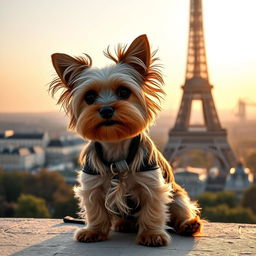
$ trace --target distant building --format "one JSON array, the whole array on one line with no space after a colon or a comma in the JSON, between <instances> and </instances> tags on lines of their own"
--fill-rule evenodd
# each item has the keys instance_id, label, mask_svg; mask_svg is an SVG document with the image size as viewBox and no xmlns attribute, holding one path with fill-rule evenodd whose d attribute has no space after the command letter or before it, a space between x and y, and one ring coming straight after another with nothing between
<instances>
[{"instance_id":1,"label":"distant building","mask_svg":"<svg viewBox=\"0 0 256 256\"><path fill-rule=\"evenodd\" d=\"M45 148L48 143L49 139L47 133L16 133L12 130L8 130L0 134L0 168L8 171L21 170L31 170L43 167L45 163Z\"/></svg>"},{"instance_id":2,"label":"distant building","mask_svg":"<svg viewBox=\"0 0 256 256\"><path fill-rule=\"evenodd\" d=\"M34 156L34 168L43 167L45 166L45 151L42 147L38 146L33 146L28 148L33 156Z\"/></svg>"},{"instance_id":3,"label":"distant building","mask_svg":"<svg viewBox=\"0 0 256 256\"><path fill-rule=\"evenodd\" d=\"M233 191L237 193L238 195L238 196L242 194L244 190L252 184L253 178L250 174L250 170L248 168L244 168L244 166L240 163L235 167L237 168L231 168L230 172L227 176L226 181L225 190Z\"/></svg>"},{"instance_id":4,"label":"distant building","mask_svg":"<svg viewBox=\"0 0 256 256\"><path fill-rule=\"evenodd\" d=\"M176 169L174 173L175 179L175 180L180 186L184 187L192 199L194 199L199 195L203 193L204 193L206 184L206 169L198 168L186 167L188 168L182 168Z\"/></svg>"},{"instance_id":5,"label":"distant building","mask_svg":"<svg viewBox=\"0 0 256 256\"><path fill-rule=\"evenodd\" d=\"M56 139L51 139L46 149L46 164L48 169L58 170L73 169L76 164L76 162L82 149L85 144L85 141L75 136L71 136L73 137L63 137Z\"/></svg>"},{"instance_id":6,"label":"distant building","mask_svg":"<svg viewBox=\"0 0 256 256\"><path fill-rule=\"evenodd\" d=\"M39 146L35 146L33 147L5 148L0 150L0 168L7 171L24 170L31 170L37 168L43 167L45 162L45 154L44 150L40 147Z\"/></svg>"},{"instance_id":7,"label":"distant building","mask_svg":"<svg viewBox=\"0 0 256 256\"><path fill-rule=\"evenodd\" d=\"M206 183L206 191L209 192L216 192L223 191L225 187L226 179L226 175L225 173L220 171L218 167L212 167L209 171Z\"/></svg>"},{"instance_id":8,"label":"distant building","mask_svg":"<svg viewBox=\"0 0 256 256\"><path fill-rule=\"evenodd\" d=\"M12 170L35 170L39 168L45 167L51 170L72 170L76 165L76 161L82 148L85 143L83 140L75 136L67 136L56 139L52 139L50 140L47 133L15 133L12 131L5 131L4 133L0 133L0 168L11 171Z\"/></svg>"},{"instance_id":9,"label":"distant building","mask_svg":"<svg viewBox=\"0 0 256 256\"><path fill-rule=\"evenodd\" d=\"M0 150L7 148L14 149L14 148L27 147L39 146L45 149L49 142L49 138L47 133L16 133L13 131L5 131L5 133L0 134Z\"/></svg>"},{"instance_id":10,"label":"distant building","mask_svg":"<svg viewBox=\"0 0 256 256\"><path fill-rule=\"evenodd\" d=\"M80 152L84 144L85 141L75 136L67 136L50 140L47 133L16 133L10 130L0 134L0 168L7 170L33 170L44 167L54 170L65 170L74 168Z\"/></svg>"}]
</instances>

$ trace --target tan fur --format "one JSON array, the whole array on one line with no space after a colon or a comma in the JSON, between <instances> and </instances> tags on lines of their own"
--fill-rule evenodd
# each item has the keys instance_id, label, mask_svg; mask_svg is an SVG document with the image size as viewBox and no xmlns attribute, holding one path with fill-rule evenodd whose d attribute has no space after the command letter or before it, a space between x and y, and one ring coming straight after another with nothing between
<instances>
[{"instance_id":1,"label":"tan fur","mask_svg":"<svg viewBox=\"0 0 256 256\"><path fill-rule=\"evenodd\" d=\"M101 232L98 230L90 230L86 228L87 229L83 228L76 231L74 237L77 241L82 242L95 242L107 240L109 234Z\"/></svg>"},{"instance_id":2,"label":"tan fur","mask_svg":"<svg viewBox=\"0 0 256 256\"><path fill-rule=\"evenodd\" d=\"M113 216L112 221L112 229L117 232L132 233L134 233L138 231L138 226L136 221L134 220L136 219L125 219L117 216Z\"/></svg>"},{"instance_id":3,"label":"tan fur","mask_svg":"<svg viewBox=\"0 0 256 256\"><path fill-rule=\"evenodd\" d=\"M163 234L159 245L169 243L169 239L164 239L169 236L164 230L166 222L182 235L196 235L201 232L202 223L199 217L199 210L196 204L192 203L184 190L180 186L175 183L172 173L168 173L171 169L165 160L161 163L162 156L149 139L146 134L142 134L143 141L141 143L141 149L135 158L133 166L131 170L132 174L125 178L124 183L119 184L125 188L125 190L118 188L120 190L111 194L108 190L111 182L109 177L102 178L108 173L111 173L97 158L93 152L90 144L87 148L88 152L83 152L81 156L84 158L86 154L92 154L91 162L93 166L97 166L97 170L102 170L102 177L95 177L90 185L81 180L81 184L85 184L92 187L91 191L97 191L94 179L98 179L98 187L105 187L105 206L108 211L110 216L115 213L112 207L116 204L120 211L127 215L128 208L122 206L126 204L123 200L126 193L133 195L134 200L140 204L142 209L137 215L138 219L134 225L139 227L137 242L142 245L148 230L157 230L158 234ZM149 145L148 152L152 154L152 161L157 160L160 166L168 166L168 169L143 173L134 171L139 169L143 153L142 149ZM116 154L117 160L121 150L114 153L106 154L106 158ZM116 230L126 231L114 224ZM108 151L117 147L113 143L112 147L109 146ZM146 245L151 238L147 238L144 243ZM119 225L126 222L124 219ZM96 199L93 206L96 207ZM80 175L88 176L85 173ZM123 149L127 148L124 144ZM165 180L162 176L166 176ZM76 193L79 188L77 186ZM122 193L119 196L118 192Z\"/></svg>"},{"instance_id":4,"label":"tan fur","mask_svg":"<svg viewBox=\"0 0 256 256\"><path fill-rule=\"evenodd\" d=\"M52 55L52 62L55 69L58 75L50 84L49 89L53 97L57 91L62 90L61 95L57 103L62 105L65 111L70 118L69 128L74 128L76 122L75 118L74 113L71 106L72 96L72 90L76 87L75 80L82 70L89 68L92 64L92 60L89 55L85 54L85 57L79 57L73 58L65 54L56 53Z\"/></svg>"},{"instance_id":5,"label":"tan fur","mask_svg":"<svg viewBox=\"0 0 256 256\"><path fill-rule=\"evenodd\" d=\"M177 233L184 235L197 235L201 233L203 224L202 219L201 221L199 217L200 213L200 210L195 202L191 202L189 197L186 191L181 187L178 184L174 183L173 203L171 204L169 209L170 213L170 219L168 223L170 226L174 227Z\"/></svg>"},{"instance_id":6,"label":"tan fur","mask_svg":"<svg viewBox=\"0 0 256 256\"><path fill-rule=\"evenodd\" d=\"M105 127L101 126L102 118L96 116L100 106L93 106L85 109L79 117L77 121L77 132L82 135L82 136L94 141L108 141L112 142L120 140L120 136L123 140L124 139L136 136L141 132L141 128L146 129L147 124L141 112L137 109L135 105L130 103L124 102L117 102L108 105L113 106L116 110L116 114L113 120L120 122L120 125L118 124L113 127ZM86 129L83 128L86 127Z\"/></svg>"},{"instance_id":7,"label":"tan fur","mask_svg":"<svg viewBox=\"0 0 256 256\"><path fill-rule=\"evenodd\" d=\"M52 58L53 64L59 77L51 83L50 88L53 95L60 89L64 89L58 102L62 104L70 118L70 128L75 129L83 138L91 140L82 151L80 158L81 164L88 162L100 175L93 175L80 172L78 178L79 185L74 188L75 194L80 204L80 214L86 221L86 227L76 231L75 239L81 242L93 242L107 239L111 227L118 231L138 231L136 242L148 246L164 246L170 242L170 236L165 230L167 223L175 228L178 234L191 235L200 233L202 225L199 215L199 209L197 205L191 202L186 192L175 182L171 167L149 137L147 133L147 128L154 120L157 113L160 109L160 101L164 92L162 87L163 81L162 76L156 61L155 52L151 53L149 44L146 36L142 35L135 39L129 47L118 47L115 56L107 49L105 55L117 64L99 69L90 67L92 62L90 57L82 58L74 58L64 54L54 54ZM104 158L111 163L126 159L129 153L129 148L132 138L140 134L140 140L138 150L128 169L123 172L117 173L101 161L95 150L94 142L97 141L101 144ZM116 123L109 125L105 125L106 119L100 114L100 110L106 106L113 109L113 115L107 118ZM150 171L140 172L140 168L146 156L150 163L156 163L159 168ZM124 219L131 211L127 202L128 197L132 199L135 205L139 207L132 220ZM123 86L131 92L127 98L120 98L117 90ZM85 101L85 95L93 90L95 97L92 102ZM119 179L114 178L117 174Z\"/></svg>"},{"instance_id":8,"label":"tan fur","mask_svg":"<svg viewBox=\"0 0 256 256\"><path fill-rule=\"evenodd\" d=\"M165 246L169 244L170 243L170 239L169 235L165 232L152 230L146 230L148 231L144 231L137 236L136 241L139 244L152 247Z\"/></svg>"}]
</instances>

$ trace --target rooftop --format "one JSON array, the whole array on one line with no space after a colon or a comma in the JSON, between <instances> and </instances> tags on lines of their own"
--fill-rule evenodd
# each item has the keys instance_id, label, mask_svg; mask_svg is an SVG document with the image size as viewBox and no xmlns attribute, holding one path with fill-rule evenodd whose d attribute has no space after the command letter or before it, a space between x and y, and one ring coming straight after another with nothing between
<instances>
[{"instance_id":1,"label":"rooftop","mask_svg":"<svg viewBox=\"0 0 256 256\"><path fill-rule=\"evenodd\" d=\"M44 135L44 133L13 133L15 134L6 138L8 139L43 139Z\"/></svg>"},{"instance_id":2,"label":"rooftop","mask_svg":"<svg viewBox=\"0 0 256 256\"><path fill-rule=\"evenodd\" d=\"M35 146L33 147L22 147L10 148L6 148L0 149L0 155L19 155L23 156L33 154L42 154L44 152L42 148L39 146Z\"/></svg>"},{"instance_id":3,"label":"rooftop","mask_svg":"<svg viewBox=\"0 0 256 256\"><path fill-rule=\"evenodd\" d=\"M75 242L72 238L74 230L81 225L64 223L59 219L20 219L2 218L0 221L0 241L1 255L3 256L12 254L21 256L38 255L42 256L47 255L63 256L65 255L74 256L82 255L97 256L104 255L119 256L138 255L142 256L167 255L177 256L194 255L200 256L209 255L219 256L252 255L256 255L256 225L244 224L209 223L205 224L204 232L202 236L194 238L190 237L184 237L172 234L172 241L169 246L158 248L146 247L135 244L135 234L128 234L112 232L108 241L93 243L81 243Z\"/></svg>"},{"instance_id":4,"label":"rooftop","mask_svg":"<svg viewBox=\"0 0 256 256\"><path fill-rule=\"evenodd\" d=\"M48 147L63 147L74 146L84 144L84 140L80 139L81 138L73 137L75 138L63 139L54 139L50 140L49 145L48 143Z\"/></svg>"},{"instance_id":5,"label":"rooftop","mask_svg":"<svg viewBox=\"0 0 256 256\"><path fill-rule=\"evenodd\" d=\"M15 140L20 139L24 140L22 139L33 139L40 140L38 139L42 140L44 138L45 134L46 133L16 133L12 132L12 134L11 132L9 136L8 133L4 134L5 133L0 133L0 139L13 140L13 139Z\"/></svg>"}]
</instances>

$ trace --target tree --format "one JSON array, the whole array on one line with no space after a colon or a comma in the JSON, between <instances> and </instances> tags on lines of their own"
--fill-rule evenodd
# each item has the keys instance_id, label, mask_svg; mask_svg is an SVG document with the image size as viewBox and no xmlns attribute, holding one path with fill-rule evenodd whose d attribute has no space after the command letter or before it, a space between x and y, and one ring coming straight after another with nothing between
<instances>
[{"instance_id":1,"label":"tree","mask_svg":"<svg viewBox=\"0 0 256 256\"><path fill-rule=\"evenodd\" d=\"M24 173L26 172L20 172L16 171L18 172L0 172L0 185L1 189L0 192L1 194L7 202L16 202L19 196L22 191L24 178L26 174Z\"/></svg>"},{"instance_id":2,"label":"tree","mask_svg":"<svg viewBox=\"0 0 256 256\"><path fill-rule=\"evenodd\" d=\"M44 203L47 207L53 217L62 217L67 214L76 216L74 215L77 210L77 204L74 198L72 187L71 185L66 184L64 178L60 173L51 171L43 170L36 174L31 173L22 171L16 172L5 172L0 170L0 216L5 217L13 217L18 198L22 194L27 194L44 199Z\"/></svg>"},{"instance_id":3,"label":"tree","mask_svg":"<svg viewBox=\"0 0 256 256\"><path fill-rule=\"evenodd\" d=\"M210 221L217 222L225 222L244 223L256 223L256 217L252 212L250 209L246 208L239 207L231 208L224 204L213 207L206 207L204 210L203 208L202 217L205 218Z\"/></svg>"},{"instance_id":4,"label":"tree","mask_svg":"<svg viewBox=\"0 0 256 256\"><path fill-rule=\"evenodd\" d=\"M0 197L3 197L4 193L3 181L4 179L4 172L1 168L0 170Z\"/></svg>"},{"instance_id":5,"label":"tree","mask_svg":"<svg viewBox=\"0 0 256 256\"><path fill-rule=\"evenodd\" d=\"M231 208L232 208L236 207L239 203L239 201L235 195L235 193L231 191L224 191L222 192L217 192L216 195L216 204L218 205L225 204L229 206Z\"/></svg>"},{"instance_id":6,"label":"tree","mask_svg":"<svg viewBox=\"0 0 256 256\"><path fill-rule=\"evenodd\" d=\"M74 196L70 196L70 197L65 199L65 200L60 201L56 201L54 204L54 210L53 217L56 218L62 218L65 216L67 216L78 217L77 212L78 214L78 203Z\"/></svg>"},{"instance_id":7,"label":"tree","mask_svg":"<svg viewBox=\"0 0 256 256\"><path fill-rule=\"evenodd\" d=\"M14 217L14 213L16 208L16 203L14 202L9 202L5 201L1 196L0 198L0 217Z\"/></svg>"},{"instance_id":8,"label":"tree","mask_svg":"<svg viewBox=\"0 0 256 256\"><path fill-rule=\"evenodd\" d=\"M18 198L17 207L15 211L15 217L22 217L31 218L29 217L36 218L49 218L50 216L50 214L47 208L44 200L35 196L27 194L23 194Z\"/></svg>"},{"instance_id":9,"label":"tree","mask_svg":"<svg viewBox=\"0 0 256 256\"><path fill-rule=\"evenodd\" d=\"M255 213L256 213L256 185L254 185L250 187L243 193L242 200L242 204L244 207L248 207L249 208Z\"/></svg>"},{"instance_id":10,"label":"tree","mask_svg":"<svg viewBox=\"0 0 256 256\"><path fill-rule=\"evenodd\" d=\"M24 191L23 193L32 194L39 197L44 199L49 210L54 218L61 218L66 215L70 215L74 216L77 211L77 204L74 198L72 186L65 183L64 177L60 173L46 170L42 170L36 175L28 176L25 182Z\"/></svg>"},{"instance_id":11,"label":"tree","mask_svg":"<svg viewBox=\"0 0 256 256\"><path fill-rule=\"evenodd\" d=\"M217 206L221 204L225 204L230 207L232 208L238 205L238 201L233 192L227 191L223 191L225 192L221 192L213 193L207 192L197 197L200 206L204 209L204 208L209 207Z\"/></svg>"},{"instance_id":12,"label":"tree","mask_svg":"<svg viewBox=\"0 0 256 256\"><path fill-rule=\"evenodd\" d=\"M31 194L43 198L47 203L48 204L52 204L54 201L54 194L62 188L67 186L63 177L63 176L56 172L46 171L48 170L41 170L37 175L30 177L25 181L26 185L24 187L24 193Z\"/></svg>"},{"instance_id":13,"label":"tree","mask_svg":"<svg viewBox=\"0 0 256 256\"><path fill-rule=\"evenodd\" d=\"M62 218L67 215L77 217L76 213L78 212L78 203L74 196L72 186L66 184L61 186L60 186L58 190L54 193L54 197L53 208L54 209L53 213L53 217L56 218Z\"/></svg>"}]
</instances>

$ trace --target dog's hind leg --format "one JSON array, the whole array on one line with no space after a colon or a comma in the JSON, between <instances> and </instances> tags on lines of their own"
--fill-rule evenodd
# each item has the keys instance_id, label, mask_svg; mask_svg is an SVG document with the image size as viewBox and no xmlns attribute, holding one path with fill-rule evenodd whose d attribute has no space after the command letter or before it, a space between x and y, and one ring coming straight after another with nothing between
<instances>
[{"instance_id":1,"label":"dog's hind leg","mask_svg":"<svg viewBox=\"0 0 256 256\"><path fill-rule=\"evenodd\" d=\"M170 216L170 220L168 223L169 226L173 227L178 234L190 236L191 235L196 235L200 233L202 229L202 221L199 216L200 215L200 211L196 203L192 202L191 201L186 191L178 185L176 184L174 186L173 197L173 201L170 205L169 208Z\"/></svg>"}]
</instances>

